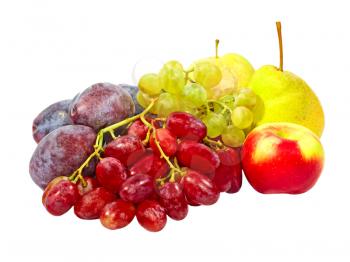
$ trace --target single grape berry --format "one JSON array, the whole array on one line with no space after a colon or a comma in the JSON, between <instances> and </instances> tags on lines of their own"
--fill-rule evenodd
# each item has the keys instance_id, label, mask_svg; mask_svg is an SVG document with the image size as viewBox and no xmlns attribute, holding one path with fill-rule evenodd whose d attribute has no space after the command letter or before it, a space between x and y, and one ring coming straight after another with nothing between
<instances>
[{"instance_id":1,"label":"single grape berry","mask_svg":"<svg viewBox=\"0 0 350 262\"><path fill-rule=\"evenodd\" d=\"M214 64L213 63L205 62L200 62L196 64L195 63L194 69L193 76L196 82L200 83L202 85L207 89L209 89L219 84L222 78L222 74L220 68Z\"/></svg>"},{"instance_id":2,"label":"single grape berry","mask_svg":"<svg viewBox=\"0 0 350 262\"><path fill-rule=\"evenodd\" d=\"M186 84L183 91L183 96L186 101L191 104L196 108L200 107L206 104L207 102L207 92L204 87L199 84L189 82L191 83Z\"/></svg>"},{"instance_id":3,"label":"single grape berry","mask_svg":"<svg viewBox=\"0 0 350 262\"><path fill-rule=\"evenodd\" d=\"M182 178L181 183L183 185L183 189L187 199L193 203L204 205L211 205L217 202L219 198L219 192L215 185L208 177L193 170L188 169L184 177Z\"/></svg>"},{"instance_id":4,"label":"single grape berry","mask_svg":"<svg viewBox=\"0 0 350 262\"><path fill-rule=\"evenodd\" d=\"M157 140L159 144L159 145L163 151L167 156L174 156L177 150L177 142L176 138L168 129L164 128L159 128L157 129L156 129L154 134L151 135L150 141L150 145L153 151L158 154L160 155L160 152L156 143Z\"/></svg>"},{"instance_id":5,"label":"single grape berry","mask_svg":"<svg viewBox=\"0 0 350 262\"><path fill-rule=\"evenodd\" d=\"M245 139L245 135L244 131L232 125L230 125L226 127L222 135L221 136L222 142L226 145L232 147L239 147L243 144Z\"/></svg>"},{"instance_id":6,"label":"single grape berry","mask_svg":"<svg viewBox=\"0 0 350 262\"><path fill-rule=\"evenodd\" d=\"M80 196L81 196L87 193L100 186L96 178L90 177L84 177L84 179L86 183L85 188L81 182L77 185Z\"/></svg>"},{"instance_id":7,"label":"single grape berry","mask_svg":"<svg viewBox=\"0 0 350 262\"><path fill-rule=\"evenodd\" d=\"M157 232L161 230L165 227L167 220L166 212L164 208L156 201L152 200L145 200L138 206L136 214L137 219L140 225L147 230L153 232Z\"/></svg>"},{"instance_id":8,"label":"single grape berry","mask_svg":"<svg viewBox=\"0 0 350 262\"><path fill-rule=\"evenodd\" d=\"M173 94L181 95L186 82L185 78L185 74L181 64L178 62L170 61L163 66L159 73L159 82L161 87L167 92Z\"/></svg>"},{"instance_id":9,"label":"single grape berry","mask_svg":"<svg viewBox=\"0 0 350 262\"><path fill-rule=\"evenodd\" d=\"M118 159L110 157L107 157L100 160L96 167L96 176L99 183L104 187L110 191L114 193L118 193L121 185L126 180L128 176L125 168L121 162Z\"/></svg>"},{"instance_id":10,"label":"single grape berry","mask_svg":"<svg viewBox=\"0 0 350 262\"><path fill-rule=\"evenodd\" d=\"M120 160L122 164L126 167L128 167L135 163L145 152L145 149L140 139L132 135L126 135L117 138L111 142L105 147L104 154L105 157L112 157Z\"/></svg>"},{"instance_id":11,"label":"single grape berry","mask_svg":"<svg viewBox=\"0 0 350 262\"><path fill-rule=\"evenodd\" d=\"M187 216L188 212L188 205L181 185L177 182L167 182L162 186L161 186L157 192L160 197L160 202L162 206L166 209L166 212L168 216L175 220L181 220L185 218Z\"/></svg>"},{"instance_id":12,"label":"single grape berry","mask_svg":"<svg viewBox=\"0 0 350 262\"><path fill-rule=\"evenodd\" d=\"M101 221L102 225L109 229L113 230L122 228L128 225L132 221L135 216L136 210L134 206L131 202L127 202L123 200L119 199L117 200L109 203L105 205L101 212L100 219L100 223Z\"/></svg>"},{"instance_id":13,"label":"single grape berry","mask_svg":"<svg viewBox=\"0 0 350 262\"><path fill-rule=\"evenodd\" d=\"M166 122L166 126L170 131L174 135L179 138L188 140L192 140L198 142L202 140L206 137L207 133L207 128L203 122L199 119L188 113L184 112L172 112L168 117Z\"/></svg>"},{"instance_id":14,"label":"single grape berry","mask_svg":"<svg viewBox=\"0 0 350 262\"><path fill-rule=\"evenodd\" d=\"M143 140L146 138L148 130L148 127L139 119L138 119L133 123L132 123L130 127L128 129L128 135L132 135L137 137L141 140Z\"/></svg>"},{"instance_id":15,"label":"single grape berry","mask_svg":"<svg viewBox=\"0 0 350 262\"><path fill-rule=\"evenodd\" d=\"M181 166L184 166L198 171L211 177L214 173L216 168L220 165L220 161L218 155L211 149L205 145L192 141L182 141L178 147L177 158Z\"/></svg>"},{"instance_id":16,"label":"single grape berry","mask_svg":"<svg viewBox=\"0 0 350 262\"><path fill-rule=\"evenodd\" d=\"M240 157L239 153L237 149L229 148L225 148L217 151L217 153L220 159L220 166L216 169L215 174L212 180L220 192L228 192L233 193L238 192L242 184L242 171Z\"/></svg>"},{"instance_id":17,"label":"single grape berry","mask_svg":"<svg viewBox=\"0 0 350 262\"><path fill-rule=\"evenodd\" d=\"M139 203L144 200L148 198L154 191L154 185L152 177L148 175L142 174L137 174L135 175L130 177L121 185L119 193L120 196L123 200L128 201L134 203Z\"/></svg>"},{"instance_id":18,"label":"single grape berry","mask_svg":"<svg viewBox=\"0 0 350 262\"><path fill-rule=\"evenodd\" d=\"M89 192L84 195L78 200L74 206L74 212L79 218L84 219L95 219L99 218L102 210L106 204L116 200L116 196L112 193L106 189L102 187L99 187Z\"/></svg>"},{"instance_id":19,"label":"single grape berry","mask_svg":"<svg viewBox=\"0 0 350 262\"><path fill-rule=\"evenodd\" d=\"M160 117L167 117L170 113L181 110L181 102L178 96L170 93L165 92L161 94L160 95L155 105L155 113Z\"/></svg>"},{"instance_id":20,"label":"single grape berry","mask_svg":"<svg viewBox=\"0 0 350 262\"><path fill-rule=\"evenodd\" d=\"M220 136L223 132L227 124L225 119L223 115L222 114L218 114L213 112L209 112L202 120L205 124L207 127L207 133L210 138L214 138Z\"/></svg>"},{"instance_id":21,"label":"single grape berry","mask_svg":"<svg viewBox=\"0 0 350 262\"><path fill-rule=\"evenodd\" d=\"M42 198L42 202L47 211L53 215L58 216L62 215L65 213L75 204L79 197L79 193L76 184L72 183L67 177L62 176L54 179L49 183L44 192Z\"/></svg>"},{"instance_id":22,"label":"single grape berry","mask_svg":"<svg viewBox=\"0 0 350 262\"><path fill-rule=\"evenodd\" d=\"M169 167L166 161L157 154L156 154L152 153L147 154L134 164L130 169L130 175L132 176L138 174L145 174L149 175L154 178L157 177L161 177L169 172Z\"/></svg>"},{"instance_id":23,"label":"single grape berry","mask_svg":"<svg viewBox=\"0 0 350 262\"><path fill-rule=\"evenodd\" d=\"M251 110L246 107L242 106L237 106L233 111L231 117L233 125L241 129L244 129L250 127L253 122L254 116Z\"/></svg>"},{"instance_id":24,"label":"single grape berry","mask_svg":"<svg viewBox=\"0 0 350 262\"><path fill-rule=\"evenodd\" d=\"M157 74L149 73L151 74L146 74L141 77L138 84L139 89L143 92L151 96L155 96L160 94L162 89L162 88L159 82L159 78Z\"/></svg>"}]
</instances>

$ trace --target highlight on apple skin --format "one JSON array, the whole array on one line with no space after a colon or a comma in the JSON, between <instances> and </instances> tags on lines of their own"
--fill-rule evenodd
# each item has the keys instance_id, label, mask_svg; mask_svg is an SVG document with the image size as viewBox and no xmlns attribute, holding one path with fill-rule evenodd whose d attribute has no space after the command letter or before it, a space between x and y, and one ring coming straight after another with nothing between
<instances>
[{"instance_id":1,"label":"highlight on apple skin","mask_svg":"<svg viewBox=\"0 0 350 262\"><path fill-rule=\"evenodd\" d=\"M287 194L298 194L303 193L311 189L317 181L322 171L324 163L324 151L319 139L312 131L300 125L284 122L279 123L271 123L262 125L256 128L247 136L242 149L242 163L244 172L248 181L256 191L266 194L286 193Z\"/></svg>"}]
</instances>

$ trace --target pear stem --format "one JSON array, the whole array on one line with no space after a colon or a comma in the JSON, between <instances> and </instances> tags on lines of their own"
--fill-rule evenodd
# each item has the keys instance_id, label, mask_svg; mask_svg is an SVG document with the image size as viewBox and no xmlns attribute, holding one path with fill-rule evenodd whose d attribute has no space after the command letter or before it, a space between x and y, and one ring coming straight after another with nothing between
<instances>
[{"instance_id":1,"label":"pear stem","mask_svg":"<svg viewBox=\"0 0 350 262\"><path fill-rule=\"evenodd\" d=\"M282 35L281 22L279 21L277 21L276 24L278 36L279 44L280 61L280 63L279 70L283 72L283 50Z\"/></svg>"},{"instance_id":2,"label":"pear stem","mask_svg":"<svg viewBox=\"0 0 350 262\"><path fill-rule=\"evenodd\" d=\"M215 47L216 49L215 50L216 58L218 58L218 51L219 41L220 43L219 39L216 39L215 42Z\"/></svg>"}]
</instances>

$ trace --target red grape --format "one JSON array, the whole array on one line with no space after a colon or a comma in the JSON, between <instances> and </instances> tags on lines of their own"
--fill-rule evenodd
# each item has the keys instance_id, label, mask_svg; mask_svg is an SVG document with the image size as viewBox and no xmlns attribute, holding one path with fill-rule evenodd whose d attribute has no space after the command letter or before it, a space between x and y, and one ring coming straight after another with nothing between
<instances>
[{"instance_id":1,"label":"red grape","mask_svg":"<svg viewBox=\"0 0 350 262\"><path fill-rule=\"evenodd\" d=\"M75 98L71 104L70 117L75 124L79 124L89 126L97 131L102 128L120 121L134 114L135 110L135 106L129 93L120 86L107 83L98 83L88 88Z\"/></svg>"},{"instance_id":2,"label":"red grape","mask_svg":"<svg viewBox=\"0 0 350 262\"><path fill-rule=\"evenodd\" d=\"M215 184L220 192L228 192L233 193L238 192L242 184L242 171L240 161L240 157L238 151L232 148L227 148L216 151L220 159L220 166L216 170L213 179L214 184Z\"/></svg>"},{"instance_id":3,"label":"red grape","mask_svg":"<svg viewBox=\"0 0 350 262\"><path fill-rule=\"evenodd\" d=\"M44 110L34 119L32 127L33 135L34 140L39 143L43 137L44 137L52 131L62 126L73 124L69 116L69 108L72 100L64 100L55 103L51 105Z\"/></svg>"},{"instance_id":4,"label":"red grape","mask_svg":"<svg viewBox=\"0 0 350 262\"><path fill-rule=\"evenodd\" d=\"M168 129L164 128L159 128L155 130L155 136L156 138L165 155L170 156L176 155L175 154L177 150L177 142L176 138ZM152 149L155 153L160 154L159 150L155 142L154 135L154 134L152 134L150 140L150 145Z\"/></svg>"},{"instance_id":5,"label":"red grape","mask_svg":"<svg viewBox=\"0 0 350 262\"><path fill-rule=\"evenodd\" d=\"M139 119L137 119L128 129L128 135L132 135L137 137L141 140L143 140L146 138L148 130L148 127Z\"/></svg>"},{"instance_id":6,"label":"red grape","mask_svg":"<svg viewBox=\"0 0 350 262\"><path fill-rule=\"evenodd\" d=\"M134 206L131 202L127 202L120 199L117 200L106 204L102 210L100 217L100 222L101 220L102 225L109 229L113 230L122 228L126 226L132 221L135 216L136 210Z\"/></svg>"},{"instance_id":7,"label":"red grape","mask_svg":"<svg viewBox=\"0 0 350 262\"><path fill-rule=\"evenodd\" d=\"M188 113L184 112L173 112L168 116L166 124L167 128L177 137L186 140L193 140L197 142L205 138L207 134L207 129L205 124L199 119Z\"/></svg>"},{"instance_id":8,"label":"red grape","mask_svg":"<svg viewBox=\"0 0 350 262\"><path fill-rule=\"evenodd\" d=\"M82 219L95 219L99 218L102 210L106 204L116 200L116 196L112 193L106 189L102 187L99 187L89 192L84 195L78 200L74 206L74 211L77 216Z\"/></svg>"},{"instance_id":9,"label":"red grape","mask_svg":"<svg viewBox=\"0 0 350 262\"><path fill-rule=\"evenodd\" d=\"M128 176L125 168L121 162L118 159L110 157L105 157L107 158L104 158L97 164L96 169L96 177L99 183L104 187L110 191L114 193L118 193L121 185L126 180Z\"/></svg>"},{"instance_id":10,"label":"red grape","mask_svg":"<svg viewBox=\"0 0 350 262\"><path fill-rule=\"evenodd\" d=\"M67 177L61 177L57 177L50 182L46 188L43 194L42 198L42 202L47 211L53 215L58 216L62 215L65 213L75 204L79 197L79 193L76 184L72 183Z\"/></svg>"},{"instance_id":11,"label":"red grape","mask_svg":"<svg viewBox=\"0 0 350 262\"><path fill-rule=\"evenodd\" d=\"M156 201L152 200L146 200L142 202L141 202L137 209L136 214L137 219L140 225L146 229L147 230L153 232L157 232L163 229L164 228L167 221L166 213L164 208Z\"/></svg>"},{"instance_id":12,"label":"red grape","mask_svg":"<svg viewBox=\"0 0 350 262\"><path fill-rule=\"evenodd\" d=\"M208 177L197 172L192 170L187 170L185 175L182 179L181 182L183 186L183 189L187 199L192 202L197 204L204 205L211 205L217 202L220 194L215 185Z\"/></svg>"},{"instance_id":13,"label":"red grape","mask_svg":"<svg viewBox=\"0 0 350 262\"><path fill-rule=\"evenodd\" d=\"M96 139L96 134L92 128L86 126L76 125L66 125L68 126L63 126L51 132L41 140L31 158L29 169L30 174L34 182L39 186L44 189L50 181L59 176L70 176L75 170L79 168L86 159L94 150L93 146Z\"/></svg>"},{"instance_id":14,"label":"red grape","mask_svg":"<svg viewBox=\"0 0 350 262\"><path fill-rule=\"evenodd\" d=\"M220 165L220 161L218 155L211 149L205 145L192 141L182 141L179 145L177 154L177 158L180 164L181 165L198 171L210 177L214 174L216 168Z\"/></svg>"},{"instance_id":15,"label":"red grape","mask_svg":"<svg viewBox=\"0 0 350 262\"><path fill-rule=\"evenodd\" d=\"M81 196L89 192L98 187L99 187L99 184L96 178L90 177L84 177L85 183L86 181L86 186L84 187L82 183L80 183L77 185L79 193Z\"/></svg>"},{"instance_id":16,"label":"red grape","mask_svg":"<svg viewBox=\"0 0 350 262\"><path fill-rule=\"evenodd\" d=\"M140 174L140 173L149 175L153 177L161 177L169 172L169 167L167 163L164 159L153 153L149 153L151 154L148 154L143 157L133 165L130 169L130 175L132 176L136 174Z\"/></svg>"},{"instance_id":17,"label":"red grape","mask_svg":"<svg viewBox=\"0 0 350 262\"><path fill-rule=\"evenodd\" d=\"M126 201L129 201L134 203L138 203L146 199L150 196L151 196L154 190L154 185L152 177L148 175L142 174L137 174L135 175L130 177L121 185L119 194L122 199Z\"/></svg>"},{"instance_id":18,"label":"red grape","mask_svg":"<svg viewBox=\"0 0 350 262\"><path fill-rule=\"evenodd\" d=\"M180 220L184 219L187 215L188 211L188 205L184 194L182 188L180 184L176 182L168 182L163 185L163 186L159 188L158 193L160 197L160 202L162 206L166 209L166 212L168 216L175 220Z\"/></svg>"},{"instance_id":19,"label":"red grape","mask_svg":"<svg viewBox=\"0 0 350 262\"><path fill-rule=\"evenodd\" d=\"M140 139L132 135L126 135L117 138L111 142L105 147L104 156L107 157L113 157L121 161L124 166L128 167L135 163L145 152L145 149Z\"/></svg>"}]
</instances>

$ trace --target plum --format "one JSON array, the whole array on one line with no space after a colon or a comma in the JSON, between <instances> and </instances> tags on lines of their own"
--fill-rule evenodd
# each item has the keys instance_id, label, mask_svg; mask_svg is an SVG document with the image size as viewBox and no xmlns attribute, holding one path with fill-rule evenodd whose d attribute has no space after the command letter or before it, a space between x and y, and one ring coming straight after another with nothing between
<instances>
[{"instance_id":1,"label":"plum","mask_svg":"<svg viewBox=\"0 0 350 262\"><path fill-rule=\"evenodd\" d=\"M135 106L129 93L120 86L108 83L97 83L88 88L73 100L70 109L70 116L74 124L89 126L96 131L100 130L102 128L120 121L135 114Z\"/></svg>"},{"instance_id":2,"label":"plum","mask_svg":"<svg viewBox=\"0 0 350 262\"><path fill-rule=\"evenodd\" d=\"M137 93L139 90L140 89L136 86L129 85L125 84L120 84L120 86L128 92L132 98L133 101L135 106L135 115L141 113L144 109L138 102L136 98L137 94Z\"/></svg>"},{"instance_id":3,"label":"plum","mask_svg":"<svg viewBox=\"0 0 350 262\"><path fill-rule=\"evenodd\" d=\"M34 152L30 161L29 170L31 176L34 182L40 187L44 189L50 181L59 176L69 176L79 167L94 150L93 146L96 138L96 133L92 128L80 125L67 125L54 130L42 139Z\"/></svg>"},{"instance_id":4,"label":"plum","mask_svg":"<svg viewBox=\"0 0 350 262\"><path fill-rule=\"evenodd\" d=\"M62 126L72 124L69 114L69 110L72 100L64 100L55 103L49 106L45 109L34 119L32 127L33 135L34 140L39 144L40 140L52 131Z\"/></svg>"}]
</instances>

